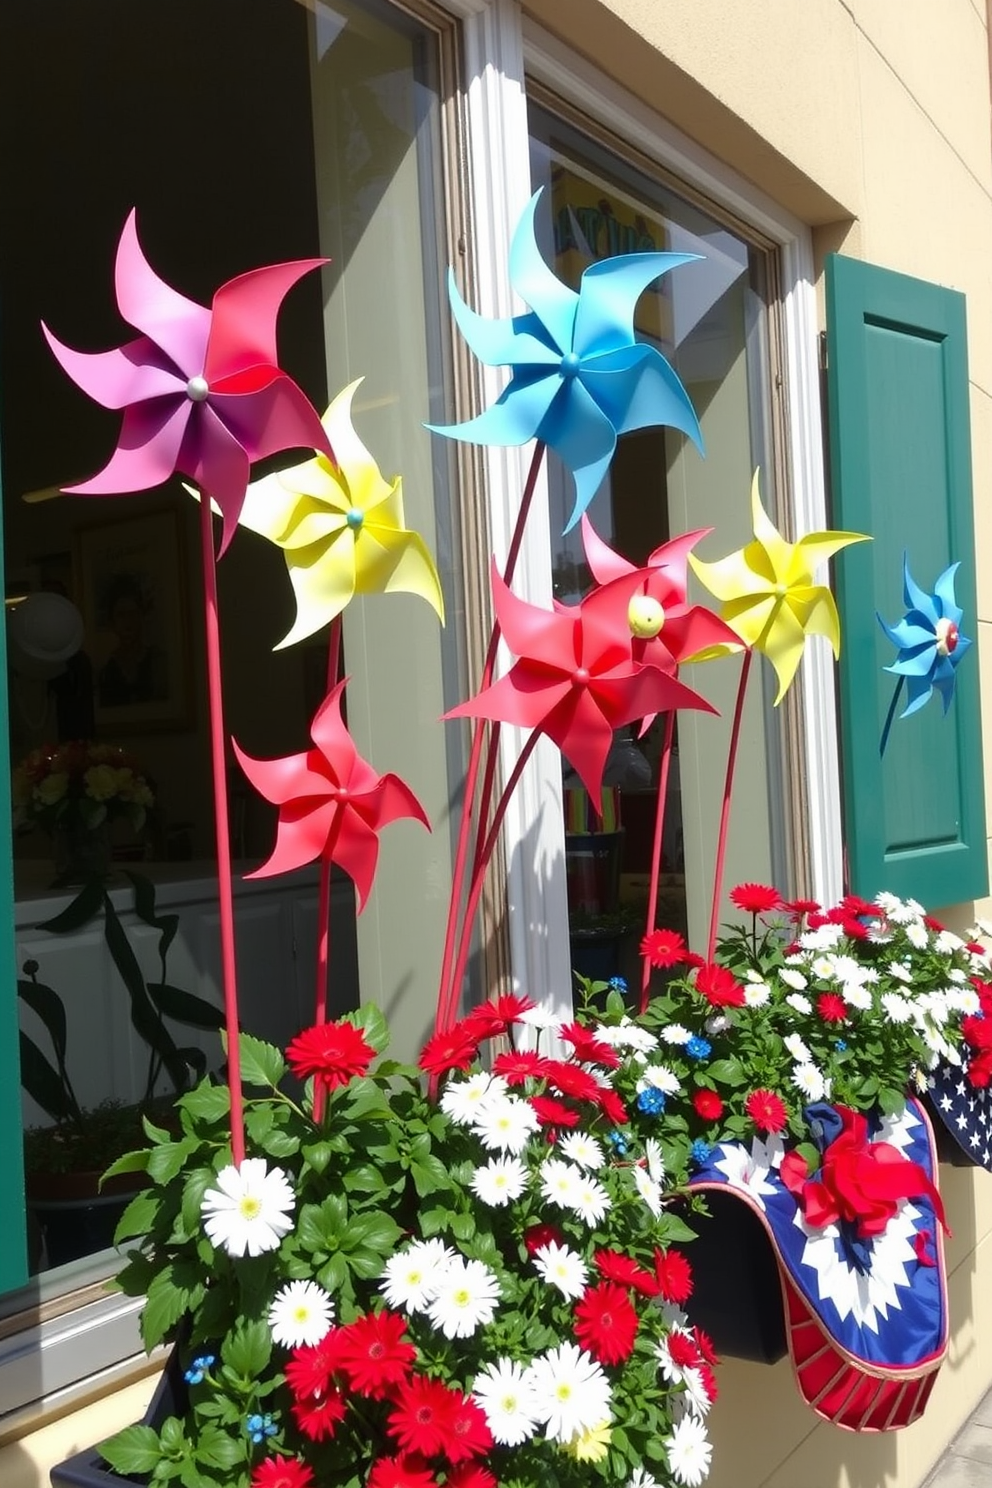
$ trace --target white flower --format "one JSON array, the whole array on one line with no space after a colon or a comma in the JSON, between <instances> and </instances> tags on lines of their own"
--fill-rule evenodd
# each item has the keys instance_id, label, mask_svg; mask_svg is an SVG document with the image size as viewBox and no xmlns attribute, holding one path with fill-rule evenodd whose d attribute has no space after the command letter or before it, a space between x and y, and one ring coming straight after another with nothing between
<instances>
[{"instance_id":1,"label":"white flower","mask_svg":"<svg viewBox=\"0 0 992 1488\"><path fill-rule=\"evenodd\" d=\"M595 1031L596 1038L616 1049L628 1049L641 1053L648 1053L658 1046L658 1038L648 1030L640 1028L628 1018L624 1016L619 1025L598 1025Z\"/></svg>"},{"instance_id":2,"label":"white flower","mask_svg":"<svg viewBox=\"0 0 992 1488\"><path fill-rule=\"evenodd\" d=\"M707 1414L712 1403L710 1396L706 1388L701 1371L695 1367L690 1367L685 1369L683 1376L683 1383L685 1387L685 1399L692 1413L699 1418Z\"/></svg>"},{"instance_id":3,"label":"white flower","mask_svg":"<svg viewBox=\"0 0 992 1488\"><path fill-rule=\"evenodd\" d=\"M507 1082L502 1077L480 1072L464 1080L449 1081L440 1100L440 1107L456 1125L471 1125L486 1102L509 1092Z\"/></svg>"},{"instance_id":4,"label":"white flower","mask_svg":"<svg viewBox=\"0 0 992 1488\"><path fill-rule=\"evenodd\" d=\"M331 1295L316 1283L309 1280L293 1280L277 1292L269 1309L268 1320L274 1341L283 1347L292 1348L316 1345L325 1337L333 1321L334 1311Z\"/></svg>"},{"instance_id":5,"label":"white flower","mask_svg":"<svg viewBox=\"0 0 992 1488\"><path fill-rule=\"evenodd\" d=\"M547 1007L536 1005L520 1013L517 1017L517 1022L534 1028L540 1031L560 1028L561 1024L561 1016Z\"/></svg>"},{"instance_id":6,"label":"white flower","mask_svg":"<svg viewBox=\"0 0 992 1488\"><path fill-rule=\"evenodd\" d=\"M427 1310L428 1319L434 1326L439 1328L448 1339L471 1336L479 1326L492 1321L500 1295L498 1280L495 1274L481 1262L458 1257L452 1260L442 1274L434 1296Z\"/></svg>"},{"instance_id":7,"label":"white flower","mask_svg":"<svg viewBox=\"0 0 992 1488\"><path fill-rule=\"evenodd\" d=\"M836 975L835 957L827 954L816 957L813 961L811 967L813 974L818 980L825 981L833 980Z\"/></svg>"},{"instance_id":8,"label":"white flower","mask_svg":"<svg viewBox=\"0 0 992 1488\"><path fill-rule=\"evenodd\" d=\"M681 1383L684 1377L686 1367L676 1363L672 1356L667 1335L654 1347L659 1363L659 1369L666 1381L677 1384ZM686 1330L681 1328L672 1331L684 1332Z\"/></svg>"},{"instance_id":9,"label":"white flower","mask_svg":"<svg viewBox=\"0 0 992 1488\"><path fill-rule=\"evenodd\" d=\"M441 1279L452 1261L457 1260L457 1252L437 1237L426 1241L415 1241L404 1250L391 1256L385 1265L380 1289L389 1307L400 1308L409 1313L424 1311L435 1295Z\"/></svg>"},{"instance_id":10,"label":"white flower","mask_svg":"<svg viewBox=\"0 0 992 1488\"><path fill-rule=\"evenodd\" d=\"M959 984L963 983L967 981L967 974L962 970L954 968L947 973L949 981Z\"/></svg>"},{"instance_id":11,"label":"white flower","mask_svg":"<svg viewBox=\"0 0 992 1488\"><path fill-rule=\"evenodd\" d=\"M744 993L745 1005L752 1008L762 1006L769 1001L770 990L766 982L760 981L755 982L749 982L744 985Z\"/></svg>"},{"instance_id":12,"label":"white flower","mask_svg":"<svg viewBox=\"0 0 992 1488\"><path fill-rule=\"evenodd\" d=\"M639 1093L650 1086L657 1089L668 1095L678 1094L681 1089L680 1081L671 1069L663 1065L646 1065L641 1072L636 1088Z\"/></svg>"},{"instance_id":13,"label":"white flower","mask_svg":"<svg viewBox=\"0 0 992 1488\"><path fill-rule=\"evenodd\" d=\"M583 1168L594 1170L603 1166L605 1159L602 1148L595 1138L580 1132L572 1132L559 1143L559 1149L567 1159Z\"/></svg>"},{"instance_id":14,"label":"white flower","mask_svg":"<svg viewBox=\"0 0 992 1488\"><path fill-rule=\"evenodd\" d=\"M668 1025L661 1030L661 1038L666 1044L678 1046L686 1044L692 1036L689 1029L678 1023Z\"/></svg>"},{"instance_id":15,"label":"white flower","mask_svg":"<svg viewBox=\"0 0 992 1488\"><path fill-rule=\"evenodd\" d=\"M710 1466L712 1451L704 1425L696 1416L690 1414L675 1424L671 1435L662 1441L668 1456L669 1468L675 1479L686 1488L699 1488L708 1474Z\"/></svg>"},{"instance_id":16,"label":"white flower","mask_svg":"<svg viewBox=\"0 0 992 1488\"><path fill-rule=\"evenodd\" d=\"M902 902L898 897L887 891L879 891L875 897L875 902L883 911L887 915L892 916L894 912L902 908Z\"/></svg>"},{"instance_id":17,"label":"white flower","mask_svg":"<svg viewBox=\"0 0 992 1488\"><path fill-rule=\"evenodd\" d=\"M540 1170L541 1192L546 1199L560 1207L572 1208L580 1179L580 1171L572 1164L556 1158L549 1158L542 1165Z\"/></svg>"},{"instance_id":18,"label":"white flower","mask_svg":"<svg viewBox=\"0 0 992 1488\"><path fill-rule=\"evenodd\" d=\"M790 1034L783 1041L787 1051L796 1062L808 1062L811 1058L811 1051L798 1034Z\"/></svg>"},{"instance_id":19,"label":"white flower","mask_svg":"<svg viewBox=\"0 0 992 1488\"><path fill-rule=\"evenodd\" d=\"M786 996L785 1001L792 1009L802 1015L807 1016L812 1013L812 1004L809 998L801 993L793 993Z\"/></svg>"},{"instance_id":20,"label":"white flower","mask_svg":"<svg viewBox=\"0 0 992 1488\"><path fill-rule=\"evenodd\" d=\"M850 1006L859 1010L869 1010L872 1006L872 994L862 985L847 983L841 989L843 1000Z\"/></svg>"},{"instance_id":21,"label":"white flower","mask_svg":"<svg viewBox=\"0 0 992 1488\"><path fill-rule=\"evenodd\" d=\"M573 1212L589 1226L594 1226L609 1210L611 1203L608 1193L601 1183L594 1178L583 1174L576 1189L574 1198L570 1206Z\"/></svg>"},{"instance_id":22,"label":"white flower","mask_svg":"<svg viewBox=\"0 0 992 1488\"><path fill-rule=\"evenodd\" d=\"M554 1286L568 1299L572 1300L580 1298L586 1287L588 1276L587 1266L579 1254L565 1245L550 1241L535 1252L533 1259L536 1268L544 1281Z\"/></svg>"},{"instance_id":23,"label":"white flower","mask_svg":"<svg viewBox=\"0 0 992 1488\"><path fill-rule=\"evenodd\" d=\"M829 1083L824 1077L821 1071L811 1062L801 1062L794 1067L791 1077L791 1082L808 1101L818 1101L824 1099L829 1093Z\"/></svg>"},{"instance_id":24,"label":"white flower","mask_svg":"<svg viewBox=\"0 0 992 1488\"><path fill-rule=\"evenodd\" d=\"M643 1467L643 1466L636 1467L627 1483L625 1488L661 1488L660 1484Z\"/></svg>"},{"instance_id":25,"label":"white flower","mask_svg":"<svg viewBox=\"0 0 992 1488\"><path fill-rule=\"evenodd\" d=\"M951 954L955 951L963 948L965 943L959 936L944 928L936 934L935 941L935 949L942 954Z\"/></svg>"},{"instance_id":26,"label":"white flower","mask_svg":"<svg viewBox=\"0 0 992 1488\"><path fill-rule=\"evenodd\" d=\"M706 1020L705 1026L705 1030L708 1035L713 1036L719 1035L732 1026L730 1018L725 1013L715 1013Z\"/></svg>"},{"instance_id":27,"label":"white flower","mask_svg":"<svg viewBox=\"0 0 992 1488\"><path fill-rule=\"evenodd\" d=\"M973 1015L979 1012L981 1005L979 996L972 987L956 989L948 994L947 1001L950 1008L965 1015Z\"/></svg>"},{"instance_id":28,"label":"white flower","mask_svg":"<svg viewBox=\"0 0 992 1488\"><path fill-rule=\"evenodd\" d=\"M525 1376L535 1398L535 1406L540 1420L545 1423L547 1437L565 1444L592 1427L612 1418L609 1381L603 1370L589 1355L574 1344L564 1343L533 1360Z\"/></svg>"},{"instance_id":29,"label":"white flower","mask_svg":"<svg viewBox=\"0 0 992 1488\"><path fill-rule=\"evenodd\" d=\"M829 922L813 931L806 931L800 938L800 944L806 951L828 951L836 947L843 938L843 927Z\"/></svg>"},{"instance_id":30,"label":"white flower","mask_svg":"<svg viewBox=\"0 0 992 1488\"><path fill-rule=\"evenodd\" d=\"M780 979L787 985L800 992L808 986L807 977L801 972L793 968L785 967L779 971Z\"/></svg>"},{"instance_id":31,"label":"white flower","mask_svg":"<svg viewBox=\"0 0 992 1488\"><path fill-rule=\"evenodd\" d=\"M292 1212L295 1202L293 1190L282 1168L275 1168L269 1173L264 1159L250 1158L242 1160L240 1168L228 1164L217 1176L217 1187L206 1190L200 1206L207 1235L214 1247L221 1246L233 1256L256 1255L278 1248L282 1237L292 1229Z\"/></svg>"},{"instance_id":32,"label":"white flower","mask_svg":"<svg viewBox=\"0 0 992 1488\"><path fill-rule=\"evenodd\" d=\"M499 1358L493 1363L487 1364L476 1376L471 1392L482 1410L494 1439L501 1446L517 1446L534 1434L539 1419L534 1395L525 1371L520 1364L508 1358Z\"/></svg>"},{"instance_id":33,"label":"white flower","mask_svg":"<svg viewBox=\"0 0 992 1488\"><path fill-rule=\"evenodd\" d=\"M911 983L913 980L913 973L909 965L898 961L891 961L888 968L891 975L906 983Z\"/></svg>"},{"instance_id":34,"label":"white flower","mask_svg":"<svg viewBox=\"0 0 992 1488\"><path fill-rule=\"evenodd\" d=\"M906 924L905 933L911 945L920 950L926 949L929 943L929 936L926 926L920 921L914 920Z\"/></svg>"},{"instance_id":35,"label":"white flower","mask_svg":"<svg viewBox=\"0 0 992 1488\"><path fill-rule=\"evenodd\" d=\"M645 1143L646 1162L644 1166L637 1165L631 1170L639 1195L656 1218L661 1215L665 1166L660 1145L654 1138L648 1138Z\"/></svg>"},{"instance_id":36,"label":"white flower","mask_svg":"<svg viewBox=\"0 0 992 1488\"><path fill-rule=\"evenodd\" d=\"M530 1137L539 1127L538 1117L528 1102L512 1095L503 1095L485 1102L474 1118L472 1126L485 1147L490 1150L508 1151L516 1155L522 1151Z\"/></svg>"},{"instance_id":37,"label":"white flower","mask_svg":"<svg viewBox=\"0 0 992 1488\"><path fill-rule=\"evenodd\" d=\"M889 1020L895 1024L904 1024L911 1020L913 1012L912 1003L902 994L886 992L881 995L880 1001L882 1008Z\"/></svg>"},{"instance_id":38,"label":"white flower","mask_svg":"<svg viewBox=\"0 0 992 1488\"><path fill-rule=\"evenodd\" d=\"M523 1191L527 1181L527 1170L518 1158L503 1156L492 1160L485 1166L476 1169L470 1182L470 1186L479 1199L487 1205L501 1207L518 1198Z\"/></svg>"},{"instance_id":39,"label":"white flower","mask_svg":"<svg viewBox=\"0 0 992 1488\"><path fill-rule=\"evenodd\" d=\"M769 1181L771 1170L780 1166L784 1152L784 1144L779 1134L769 1134L766 1139L752 1138L750 1151L740 1142L721 1144L719 1148L721 1157L712 1164L722 1173L731 1187L745 1191L759 1209L765 1210L764 1197L773 1195L778 1191Z\"/></svg>"}]
</instances>

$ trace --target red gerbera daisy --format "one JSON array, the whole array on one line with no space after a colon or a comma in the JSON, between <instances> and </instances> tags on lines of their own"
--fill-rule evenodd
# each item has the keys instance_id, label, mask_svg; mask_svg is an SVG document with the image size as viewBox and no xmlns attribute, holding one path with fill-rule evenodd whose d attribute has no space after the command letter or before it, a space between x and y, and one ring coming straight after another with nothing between
<instances>
[{"instance_id":1,"label":"red gerbera daisy","mask_svg":"<svg viewBox=\"0 0 992 1488\"><path fill-rule=\"evenodd\" d=\"M310 1346L300 1346L294 1349L285 1367L286 1382L298 1401L306 1401L328 1392L332 1386L332 1375L341 1369L341 1343L344 1330L338 1327L329 1331L318 1345Z\"/></svg>"},{"instance_id":2,"label":"red gerbera daisy","mask_svg":"<svg viewBox=\"0 0 992 1488\"><path fill-rule=\"evenodd\" d=\"M946 928L944 924L929 914L923 916L923 922L930 931L936 934L943 932Z\"/></svg>"},{"instance_id":3,"label":"red gerbera daisy","mask_svg":"<svg viewBox=\"0 0 992 1488\"><path fill-rule=\"evenodd\" d=\"M610 1364L620 1363L628 1358L633 1350L638 1324L637 1315L627 1291L617 1283L605 1281L587 1289L576 1306L574 1332L579 1343L600 1362Z\"/></svg>"},{"instance_id":4,"label":"red gerbera daisy","mask_svg":"<svg viewBox=\"0 0 992 1488\"><path fill-rule=\"evenodd\" d=\"M478 1053L479 1037L470 1029L464 1028L464 1020L450 1030L433 1035L423 1047L419 1061L420 1068L429 1074L438 1075L457 1069L463 1071L468 1069Z\"/></svg>"},{"instance_id":5,"label":"red gerbera daisy","mask_svg":"<svg viewBox=\"0 0 992 1488\"><path fill-rule=\"evenodd\" d=\"M824 992L817 997L816 1004L817 1010L821 1018L826 1022L844 1022L847 1018L847 1007L842 997L836 993Z\"/></svg>"},{"instance_id":6,"label":"red gerbera daisy","mask_svg":"<svg viewBox=\"0 0 992 1488\"><path fill-rule=\"evenodd\" d=\"M494 1440L483 1411L471 1396L457 1395L450 1418L443 1450L450 1463L460 1463L487 1453L494 1446Z\"/></svg>"},{"instance_id":7,"label":"red gerbera daisy","mask_svg":"<svg viewBox=\"0 0 992 1488\"><path fill-rule=\"evenodd\" d=\"M724 1104L721 1098L715 1091L708 1089L698 1089L693 1096L693 1105L696 1112L703 1120L710 1121L718 1120L722 1116L724 1109Z\"/></svg>"},{"instance_id":8,"label":"red gerbera daisy","mask_svg":"<svg viewBox=\"0 0 992 1488\"><path fill-rule=\"evenodd\" d=\"M807 930L812 931L820 928L829 922L825 914L821 912L809 912L807 919Z\"/></svg>"},{"instance_id":9,"label":"red gerbera daisy","mask_svg":"<svg viewBox=\"0 0 992 1488\"><path fill-rule=\"evenodd\" d=\"M701 1356L711 1366L718 1364L718 1358L711 1339L707 1333L698 1326L694 1326L692 1332Z\"/></svg>"},{"instance_id":10,"label":"red gerbera daisy","mask_svg":"<svg viewBox=\"0 0 992 1488\"><path fill-rule=\"evenodd\" d=\"M973 955L984 957L988 955L987 948L977 941L969 941L965 943L964 949Z\"/></svg>"},{"instance_id":11,"label":"red gerbera daisy","mask_svg":"<svg viewBox=\"0 0 992 1488\"><path fill-rule=\"evenodd\" d=\"M558 1093L578 1100L597 1101L602 1088L592 1074L585 1070L578 1064L568 1063L564 1061L547 1059L544 1076Z\"/></svg>"},{"instance_id":12,"label":"red gerbera daisy","mask_svg":"<svg viewBox=\"0 0 992 1488\"><path fill-rule=\"evenodd\" d=\"M333 1437L337 1424L344 1419L346 1412L346 1399L337 1388L332 1388L322 1393L298 1399L291 1406L292 1413L301 1432L312 1440L318 1441Z\"/></svg>"},{"instance_id":13,"label":"red gerbera daisy","mask_svg":"<svg viewBox=\"0 0 992 1488\"><path fill-rule=\"evenodd\" d=\"M490 1000L471 1010L459 1025L479 1038L494 1037L507 1032L512 1025L519 1021L521 1015L536 1006L530 998L508 993L495 1000Z\"/></svg>"},{"instance_id":14,"label":"red gerbera daisy","mask_svg":"<svg viewBox=\"0 0 992 1488\"><path fill-rule=\"evenodd\" d=\"M628 1122L628 1113L624 1102L618 1093L611 1088L605 1087L598 1087L594 1101L607 1120L616 1125L622 1125Z\"/></svg>"},{"instance_id":15,"label":"red gerbera daisy","mask_svg":"<svg viewBox=\"0 0 992 1488\"><path fill-rule=\"evenodd\" d=\"M745 1002L744 988L727 969L714 962L706 964L697 971L695 982L695 989L701 993L712 1006L743 1006Z\"/></svg>"},{"instance_id":16,"label":"red gerbera daisy","mask_svg":"<svg viewBox=\"0 0 992 1488\"><path fill-rule=\"evenodd\" d=\"M621 1061L614 1049L597 1038L594 1033L575 1022L560 1027L559 1031L560 1037L571 1045L577 1058L583 1062L599 1064L609 1068L618 1068Z\"/></svg>"},{"instance_id":17,"label":"red gerbera daisy","mask_svg":"<svg viewBox=\"0 0 992 1488\"><path fill-rule=\"evenodd\" d=\"M860 919L848 916L840 922L845 935L850 939L865 940L870 939L870 932Z\"/></svg>"},{"instance_id":18,"label":"red gerbera daisy","mask_svg":"<svg viewBox=\"0 0 992 1488\"><path fill-rule=\"evenodd\" d=\"M655 1275L639 1265L636 1261L620 1252L612 1250L600 1250L595 1253L594 1259L598 1270L605 1279L634 1289L645 1296L657 1296L659 1291L658 1281Z\"/></svg>"},{"instance_id":19,"label":"red gerbera daisy","mask_svg":"<svg viewBox=\"0 0 992 1488\"><path fill-rule=\"evenodd\" d=\"M981 1052L968 1064L966 1072L968 1080L974 1088L987 1088L992 1080L992 1050L986 1050Z\"/></svg>"},{"instance_id":20,"label":"red gerbera daisy","mask_svg":"<svg viewBox=\"0 0 992 1488\"><path fill-rule=\"evenodd\" d=\"M655 1248L655 1267L659 1285L660 1294L664 1300L681 1304L690 1296L693 1289L692 1274L690 1264L680 1250L670 1249L664 1252Z\"/></svg>"},{"instance_id":21,"label":"red gerbera daisy","mask_svg":"<svg viewBox=\"0 0 992 1488\"><path fill-rule=\"evenodd\" d=\"M379 1313L363 1315L339 1331L341 1335L341 1367L358 1393L374 1398L382 1398L394 1386L404 1382L416 1357L416 1347L406 1339L406 1321L398 1315L385 1310Z\"/></svg>"},{"instance_id":22,"label":"red gerbera daisy","mask_svg":"<svg viewBox=\"0 0 992 1488\"><path fill-rule=\"evenodd\" d=\"M774 887L753 883L742 883L731 890L729 897L732 903L743 911L755 914L771 912L783 907L780 894Z\"/></svg>"},{"instance_id":23,"label":"red gerbera daisy","mask_svg":"<svg viewBox=\"0 0 992 1488\"><path fill-rule=\"evenodd\" d=\"M446 1475L446 1488L497 1488L497 1480L488 1470L476 1463L466 1462L459 1465Z\"/></svg>"},{"instance_id":24,"label":"red gerbera daisy","mask_svg":"<svg viewBox=\"0 0 992 1488\"><path fill-rule=\"evenodd\" d=\"M313 1488L315 1481L310 1467L298 1459L292 1458L267 1458L256 1466L252 1473L251 1488Z\"/></svg>"},{"instance_id":25,"label":"red gerbera daisy","mask_svg":"<svg viewBox=\"0 0 992 1488\"><path fill-rule=\"evenodd\" d=\"M312 1076L328 1090L347 1083L353 1077L363 1077L376 1053L365 1039L361 1031L349 1022L343 1021L317 1025L298 1034L287 1047L286 1056L292 1070L301 1080Z\"/></svg>"},{"instance_id":26,"label":"red gerbera daisy","mask_svg":"<svg viewBox=\"0 0 992 1488\"><path fill-rule=\"evenodd\" d=\"M799 898L789 901L783 902L782 909L788 913L793 920L800 921L803 916L820 912L821 907L816 900Z\"/></svg>"},{"instance_id":27,"label":"red gerbera daisy","mask_svg":"<svg viewBox=\"0 0 992 1488\"><path fill-rule=\"evenodd\" d=\"M523 1234L523 1243L529 1255L533 1256L543 1247L553 1242L560 1245L565 1243L565 1237L562 1231L550 1224L541 1223L530 1226Z\"/></svg>"},{"instance_id":28,"label":"red gerbera daisy","mask_svg":"<svg viewBox=\"0 0 992 1488\"><path fill-rule=\"evenodd\" d=\"M854 894L849 894L844 896L838 907L846 916L859 917L880 918L882 914L879 906Z\"/></svg>"},{"instance_id":29,"label":"red gerbera daisy","mask_svg":"<svg viewBox=\"0 0 992 1488\"><path fill-rule=\"evenodd\" d=\"M681 1369L698 1367L703 1361L703 1357L697 1343L693 1337L688 1334L673 1330L666 1339L668 1351L673 1363Z\"/></svg>"},{"instance_id":30,"label":"red gerbera daisy","mask_svg":"<svg viewBox=\"0 0 992 1488\"><path fill-rule=\"evenodd\" d=\"M527 1079L538 1079L544 1077L546 1061L543 1057L532 1051L522 1051L518 1053L500 1053L493 1062L493 1072L501 1076L512 1086L523 1085Z\"/></svg>"},{"instance_id":31,"label":"red gerbera daisy","mask_svg":"<svg viewBox=\"0 0 992 1488\"><path fill-rule=\"evenodd\" d=\"M548 1096L532 1096L529 1102L542 1126L554 1127L573 1127L579 1124L581 1117L579 1113L552 1097Z\"/></svg>"},{"instance_id":32,"label":"red gerbera daisy","mask_svg":"<svg viewBox=\"0 0 992 1488\"><path fill-rule=\"evenodd\" d=\"M744 1103L745 1110L759 1131L774 1133L781 1131L785 1125L788 1118L788 1112L784 1102L776 1093L765 1089L758 1089L749 1094Z\"/></svg>"},{"instance_id":33,"label":"red gerbera daisy","mask_svg":"<svg viewBox=\"0 0 992 1488\"><path fill-rule=\"evenodd\" d=\"M660 928L648 932L643 938L640 945L640 955L648 960L652 967L663 969L684 963L688 949L681 933L670 929Z\"/></svg>"},{"instance_id":34,"label":"red gerbera daisy","mask_svg":"<svg viewBox=\"0 0 992 1488\"><path fill-rule=\"evenodd\" d=\"M368 1488L436 1488L436 1480L422 1458L415 1454L410 1454L405 1456L379 1458L373 1465L367 1481Z\"/></svg>"},{"instance_id":35,"label":"red gerbera daisy","mask_svg":"<svg viewBox=\"0 0 992 1488\"><path fill-rule=\"evenodd\" d=\"M396 1392L394 1408L388 1419L387 1428L398 1441L403 1452L415 1452L430 1458L444 1450L454 1412L462 1397L439 1380L432 1380L420 1374L404 1382Z\"/></svg>"},{"instance_id":36,"label":"red gerbera daisy","mask_svg":"<svg viewBox=\"0 0 992 1488\"><path fill-rule=\"evenodd\" d=\"M718 1397L719 1392L716 1377L713 1370L708 1363L704 1362L698 1366L699 1372L703 1387L708 1399L711 1405Z\"/></svg>"}]
</instances>

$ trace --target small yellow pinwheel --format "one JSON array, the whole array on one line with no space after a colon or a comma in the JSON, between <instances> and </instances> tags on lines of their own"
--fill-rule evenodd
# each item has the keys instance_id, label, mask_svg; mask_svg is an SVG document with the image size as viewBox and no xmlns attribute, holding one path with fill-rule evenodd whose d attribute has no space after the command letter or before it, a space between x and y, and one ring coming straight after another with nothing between
<instances>
[{"instance_id":1,"label":"small yellow pinwheel","mask_svg":"<svg viewBox=\"0 0 992 1488\"><path fill-rule=\"evenodd\" d=\"M433 606L443 623L444 609L439 577L429 551L419 534L405 527L400 477L388 483L358 436L351 421L351 400L362 379L358 379L337 395L321 419L338 464L321 454L301 464L250 483L238 522L282 547L297 601L297 617L292 629L275 649L281 649L310 636L340 613L355 594L404 591L421 596Z\"/></svg>"},{"instance_id":2,"label":"small yellow pinwheel","mask_svg":"<svg viewBox=\"0 0 992 1488\"><path fill-rule=\"evenodd\" d=\"M829 640L837 657L840 650L840 623L832 593L825 586L814 584L814 570L844 546L869 539L863 534L835 531L810 533L793 543L785 541L771 522L762 505L758 474L755 470L751 492L754 541L723 559L709 564L689 553L689 563L701 581L721 603L721 618L751 647L764 653L774 668L779 682L776 705L782 700L796 673L808 634L820 634Z\"/></svg>"}]
</instances>

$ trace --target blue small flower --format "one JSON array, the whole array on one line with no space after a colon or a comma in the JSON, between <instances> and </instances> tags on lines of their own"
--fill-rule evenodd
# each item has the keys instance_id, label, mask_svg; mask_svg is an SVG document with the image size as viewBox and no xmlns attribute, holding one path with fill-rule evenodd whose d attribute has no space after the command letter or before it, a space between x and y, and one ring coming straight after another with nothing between
<instances>
[{"instance_id":1,"label":"blue small flower","mask_svg":"<svg viewBox=\"0 0 992 1488\"><path fill-rule=\"evenodd\" d=\"M698 1060L708 1057L711 1052L712 1046L707 1040L697 1035L692 1035L684 1046L686 1053L691 1057Z\"/></svg>"},{"instance_id":2,"label":"blue small flower","mask_svg":"<svg viewBox=\"0 0 992 1488\"><path fill-rule=\"evenodd\" d=\"M701 1167L708 1161L711 1150L711 1146L702 1139L697 1137L692 1143L690 1149L690 1160L695 1165Z\"/></svg>"},{"instance_id":3,"label":"blue small flower","mask_svg":"<svg viewBox=\"0 0 992 1488\"><path fill-rule=\"evenodd\" d=\"M185 1372L184 1378L188 1384L193 1385L201 1383L210 1367L215 1363L215 1355L207 1354L195 1357L190 1366Z\"/></svg>"},{"instance_id":4,"label":"blue small flower","mask_svg":"<svg viewBox=\"0 0 992 1488\"><path fill-rule=\"evenodd\" d=\"M626 1155L628 1148L626 1140L619 1131L613 1131L608 1134L608 1139L618 1156L622 1156Z\"/></svg>"},{"instance_id":5,"label":"blue small flower","mask_svg":"<svg viewBox=\"0 0 992 1488\"><path fill-rule=\"evenodd\" d=\"M608 981L609 990L625 994L628 989L628 984L625 978L618 976L614 976Z\"/></svg>"},{"instance_id":6,"label":"blue small flower","mask_svg":"<svg viewBox=\"0 0 992 1488\"><path fill-rule=\"evenodd\" d=\"M271 1415L251 1414L246 1419L245 1428L253 1444L260 1444L268 1437L274 1436L278 1429L274 1423Z\"/></svg>"},{"instance_id":7,"label":"blue small flower","mask_svg":"<svg viewBox=\"0 0 992 1488\"><path fill-rule=\"evenodd\" d=\"M835 1049L839 1052L843 1052L847 1050L848 1046L845 1040L839 1039L835 1041Z\"/></svg>"},{"instance_id":8,"label":"blue small flower","mask_svg":"<svg viewBox=\"0 0 992 1488\"><path fill-rule=\"evenodd\" d=\"M651 1115L661 1114L665 1110L666 1098L664 1092L650 1085L638 1094L637 1101L638 1109L643 1113Z\"/></svg>"}]
</instances>

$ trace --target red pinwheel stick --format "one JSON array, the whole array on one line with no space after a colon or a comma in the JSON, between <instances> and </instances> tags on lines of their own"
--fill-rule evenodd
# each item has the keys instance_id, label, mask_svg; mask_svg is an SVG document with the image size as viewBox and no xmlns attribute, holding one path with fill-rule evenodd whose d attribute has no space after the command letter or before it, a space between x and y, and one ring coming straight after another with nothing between
<instances>
[{"instance_id":1,"label":"red pinwheel stick","mask_svg":"<svg viewBox=\"0 0 992 1488\"><path fill-rule=\"evenodd\" d=\"M314 1013L314 1025L321 1025L327 1021L328 982L330 958L330 895L333 852L341 822L340 815L336 820L329 840L320 861L320 875L318 895L316 977ZM338 683L341 645L341 618L338 614L331 622L329 638L326 688L329 694ZM315 1123L319 1124L322 1119L327 1091L321 1081L315 1081L313 1099L313 1114Z\"/></svg>"},{"instance_id":2,"label":"red pinwheel stick","mask_svg":"<svg viewBox=\"0 0 992 1488\"><path fill-rule=\"evenodd\" d=\"M653 841L648 903L646 915L645 934L649 935L655 927L663 840L663 829L666 806L669 771L674 733L675 713L672 709L667 715L665 731L660 759L659 778ZM642 959L642 978L639 1010L643 1015L647 1010L649 999L648 993L651 974L651 962L645 955Z\"/></svg>"},{"instance_id":3,"label":"red pinwheel stick","mask_svg":"<svg viewBox=\"0 0 992 1488\"><path fill-rule=\"evenodd\" d=\"M707 962L713 962L717 933L720 901L723 882L731 799L745 696L754 649L748 648L744 653L738 688L730 740L715 859L713 893L707 947Z\"/></svg>"}]
</instances>

